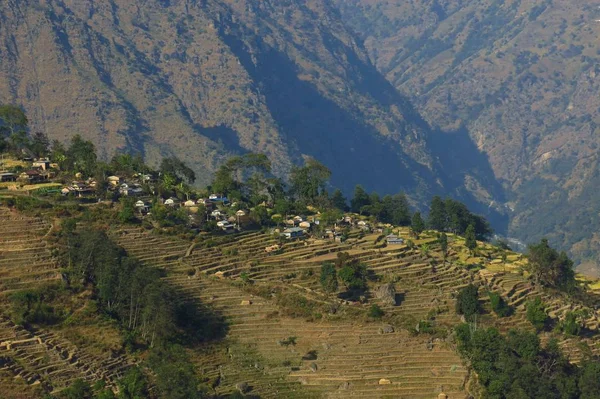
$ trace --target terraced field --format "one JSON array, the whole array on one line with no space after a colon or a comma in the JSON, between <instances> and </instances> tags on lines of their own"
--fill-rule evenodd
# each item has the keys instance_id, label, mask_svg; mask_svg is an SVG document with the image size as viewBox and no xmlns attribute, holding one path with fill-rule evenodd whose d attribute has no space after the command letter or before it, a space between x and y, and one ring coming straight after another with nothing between
<instances>
[{"instance_id":1,"label":"terraced field","mask_svg":"<svg viewBox=\"0 0 600 399\"><path fill-rule=\"evenodd\" d=\"M0 294L5 295L20 289L27 289L59 279L58 266L52 258L48 243L44 240L44 236L50 229L51 225L39 218L28 217L6 208L0 207Z\"/></svg>"},{"instance_id":2,"label":"terraced field","mask_svg":"<svg viewBox=\"0 0 600 399\"><path fill-rule=\"evenodd\" d=\"M227 323L227 335L224 340L196 348L192 355L202 374L218 394L232 393L239 382L247 382L255 393L267 398L359 397L432 398L442 391L452 398L464 397L468 373L449 340L408 332L424 319L438 327L449 327L461 321L454 311L456 293L470 282L479 286L484 307L489 308L486 292L492 290L500 293L517 311L515 316L500 319L490 314L486 318L504 331L514 327L531 328L524 316L524 307L528 300L538 296L546 303L551 317L561 319L569 311L585 308L557 294L551 294L531 285L519 270L521 260L513 259L501 265L497 253L484 246L476 257L461 250L461 238L451 236L451 249L446 263L434 243L435 237L426 233L413 245L381 246L375 235L365 236L354 231L345 243L311 239L283 243L280 251L269 253L264 249L279 242L276 237L262 232L246 232L234 235L195 240L160 234L137 227L117 227L109 234L132 255L150 265L166 270L165 279L183 300L193 301L212 312L205 322ZM14 326L4 317L0 326L0 377L7 373L32 386L40 386L49 392L61 389L77 377L92 381L103 378L111 385L130 365L130 360L116 352L103 359L101 350L86 343L77 345L60 331L33 331ZM43 221L0 209L3 229L12 236L1 235L0 283L4 292L59 279L50 248L43 238L51 226ZM365 303L348 301L323 293L317 279L323 261L334 260L343 250L367 266L374 278L370 283L371 293L381 283L393 283L397 293L395 305L382 303L386 322L377 322L366 317L367 310L377 299L371 298ZM325 311L316 318L290 318L277 304L277 297L295 294L319 306ZM578 362L586 351L600 354L600 341L591 334L584 347L576 339L564 338L559 342L572 361ZM589 331L596 331L600 325L596 311L590 311L585 327ZM393 331L382 333L388 322L394 325ZM333 305L341 309L336 315L327 311ZM343 314L358 315L344 318Z\"/></svg>"},{"instance_id":3,"label":"terraced field","mask_svg":"<svg viewBox=\"0 0 600 399\"><path fill-rule=\"evenodd\" d=\"M274 237L261 233L243 233L230 242L211 248L194 247L190 242L153 234L137 229L115 231L118 242L131 254L142 257L150 264L168 270L167 280L185 296L214 309L224 316L229 323L227 355L212 354L208 362L200 356L196 359L208 378L220 378L219 393L229 392L238 381L247 381L262 397L339 397L344 396L430 398L443 391L453 397L465 397L463 386L467 373L457 354L442 341L433 341L427 336L411 336L401 328L390 334L380 334L381 323L356 324L349 321L329 321L327 316L315 322L283 317L272 300L254 296L232 284L244 273L258 287L282 286L314 301L325 303L330 300L321 292L316 277L324 260L335 258L340 251L348 251L380 275L390 278L395 276L402 300L399 306L386 306L385 311L392 315L411 317L418 320L439 307L454 308L451 292L470 282L469 274L448 264L432 271L427 258L415 250L395 247L383 250L376 249L371 241L355 237L344 244L315 240L285 243L279 254L267 254L264 248L278 242ZM453 312L437 315L438 322L459 322ZM296 336L296 344L287 346L282 345L282 340ZM316 361L301 360L308 353L316 354ZM365 307L369 305L354 304L345 306ZM221 359L218 367L214 365L215 359ZM316 370L311 370L311 363L316 363Z\"/></svg>"},{"instance_id":4,"label":"terraced field","mask_svg":"<svg viewBox=\"0 0 600 399\"><path fill-rule=\"evenodd\" d=\"M19 381L15 389L22 386L25 397L34 391L28 391L27 386L37 386L47 393L59 391L68 386L74 380L79 378L93 382L103 379L110 386L115 386L116 381L131 364L125 356L108 353L100 354L92 348L93 344L85 345L77 345L65 338L60 331L26 329L13 324L7 316L0 313L0 372L4 380ZM52 226L42 219L26 216L0 206L0 297L3 302L8 295L19 290L30 289L61 280L57 262L52 258L51 245L44 239ZM20 396L16 392L14 397Z\"/></svg>"}]
</instances>

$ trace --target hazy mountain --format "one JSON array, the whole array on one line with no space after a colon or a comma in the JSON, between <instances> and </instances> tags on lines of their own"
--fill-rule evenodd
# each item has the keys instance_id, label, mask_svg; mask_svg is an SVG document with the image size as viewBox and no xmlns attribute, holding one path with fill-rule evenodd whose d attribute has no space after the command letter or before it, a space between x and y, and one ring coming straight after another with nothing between
<instances>
[{"instance_id":1,"label":"hazy mountain","mask_svg":"<svg viewBox=\"0 0 600 399\"><path fill-rule=\"evenodd\" d=\"M597 262L600 243L595 231L600 218L600 198L596 188L600 182L598 166L600 87L600 71L598 35L600 31L600 10L597 3L592 1L534 0L501 1L495 0L418 0L414 1L338 0L345 21L360 36L373 61L390 82L413 101L418 109L431 124L445 130L466 129L477 146L488 156L495 174L505 189L512 208L511 234L531 243L544 235L579 258Z\"/></svg>"},{"instance_id":2,"label":"hazy mountain","mask_svg":"<svg viewBox=\"0 0 600 399\"><path fill-rule=\"evenodd\" d=\"M118 151L141 152L151 163L171 153L190 163L206 184L212 172L227 155L249 151L266 153L274 162L280 174L309 154L333 169L333 183L349 192L357 182L382 194L407 190L423 200L433 193L444 193L482 204L481 212L503 194L484 158L480 157L466 133L443 137L432 131L411 105L373 66L366 52L340 18L338 9L328 1L202 0L161 1L101 0L6 1L0 9L0 101L24 105L35 130L45 131L50 137L64 140L78 132L95 143L106 158Z\"/></svg>"}]
</instances>

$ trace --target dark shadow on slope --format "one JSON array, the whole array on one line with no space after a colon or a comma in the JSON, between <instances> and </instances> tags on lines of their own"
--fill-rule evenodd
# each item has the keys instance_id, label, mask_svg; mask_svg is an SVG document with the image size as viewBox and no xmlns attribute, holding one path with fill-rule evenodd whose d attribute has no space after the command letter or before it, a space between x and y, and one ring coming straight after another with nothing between
<instances>
[{"instance_id":1,"label":"dark shadow on slope","mask_svg":"<svg viewBox=\"0 0 600 399\"><path fill-rule=\"evenodd\" d=\"M465 202L473 212L485 216L490 222L497 233L506 234L508 230L508 215L502 209L505 199L504 189L495 177L487 156L479 151L466 129L453 132L433 132L429 143L429 147L433 154L439 161L442 166L440 171L446 188L446 195L450 195ZM468 191L465 185L465 179L468 175L475 178L482 188L490 194L493 199L494 203L487 203L475 197L472 192Z\"/></svg>"},{"instance_id":2,"label":"dark shadow on slope","mask_svg":"<svg viewBox=\"0 0 600 399\"><path fill-rule=\"evenodd\" d=\"M199 132L213 141L220 144L226 152L231 152L242 155L249 151L241 146L238 134L236 131L226 126L221 125L213 127L205 127L194 125L195 130Z\"/></svg>"},{"instance_id":3,"label":"dark shadow on slope","mask_svg":"<svg viewBox=\"0 0 600 399\"><path fill-rule=\"evenodd\" d=\"M372 97L384 106L397 105L402 111L403 116L413 125L428 132L428 147L433 155L439 162L435 176L440 177L444 187L439 194L456 198L465 201L471 210L487 217L499 234L506 234L508 227L508 217L504 212L500 212L494 207L499 206L505 202L504 189L496 178L486 155L480 152L470 137L468 131L464 128L455 132L446 132L433 131L407 98L394 88L392 84L371 64L360 59L354 51L346 46L333 35L328 34L324 38L324 42L330 51L343 48L345 56L353 69L351 75L354 79L354 88L363 94ZM474 197L465 187L465 176L473 176L483 188L492 195L495 203L491 206Z\"/></svg>"},{"instance_id":4,"label":"dark shadow on slope","mask_svg":"<svg viewBox=\"0 0 600 399\"><path fill-rule=\"evenodd\" d=\"M261 92L265 97L270 111L288 142L298 148L300 153L312 156L327 165L333 171L332 182L349 193L355 183L360 182L368 189L383 192L396 192L402 189L414 189L418 184L419 177L414 175L414 170L423 175L430 174L427 169L417 164L404 154L396 143L382 137L371 127L366 125L330 100L324 97L309 83L298 79L295 64L284 55L261 43L256 43L259 48L257 66L252 63L243 43L234 36L224 36L227 43L240 59L255 81L261 83Z\"/></svg>"},{"instance_id":5,"label":"dark shadow on slope","mask_svg":"<svg viewBox=\"0 0 600 399\"><path fill-rule=\"evenodd\" d=\"M217 341L225 338L229 330L229 327L225 317L221 313L210 307L196 300L185 299L177 305L175 317L177 326L181 329L182 333L178 337L179 343L186 345L192 345L206 342ZM185 297L185 293L178 293L183 297Z\"/></svg>"}]
</instances>

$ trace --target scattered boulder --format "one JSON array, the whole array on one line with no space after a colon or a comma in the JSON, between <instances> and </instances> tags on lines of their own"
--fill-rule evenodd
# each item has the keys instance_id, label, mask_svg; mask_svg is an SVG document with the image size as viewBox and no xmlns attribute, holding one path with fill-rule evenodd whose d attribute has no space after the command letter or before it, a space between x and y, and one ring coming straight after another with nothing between
<instances>
[{"instance_id":1,"label":"scattered boulder","mask_svg":"<svg viewBox=\"0 0 600 399\"><path fill-rule=\"evenodd\" d=\"M378 384L381 385L391 385L391 381L388 379L383 379L383 378L379 380Z\"/></svg>"},{"instance_id":2,"label":"scattered boulder","mask_svg":"<svg viewBox=\"0 0 600 399\"><path fill-rule=\"evenodd\" d=\"M242 300L241 302L241 306L247 306L251 305L252 302L249 300Z\"/></svg>"},{"instance_id":3,"label":"scattered boulder","mask_svg":"<svg viewBox=\"0 0 600 399\"><path fill-rule=\"evenodd\" d=\"M351 386L350 382L346 381L342 383L339 387L340 390L347 390L351 388Z\"/></svg>"},{"instance_id":4,"label":"scattered boulder","mask_svg":"<svg viewBox=\"0 0 600 399\"><path fill-rule=\"evenodd\" d=\"M309 365L309 369L313 372L316 372L318 369L318 367L316 363L312 363Z\"/></svg>"},{"instance_id":5,"label":"scattered boulder","mask_svg":"<svg viewBox=\"0 0 600 399\"><path fill-rule=\"evenodd\" d=\"M316 360L317 358L317 352L316 350L312 350L308 352L303 356L302 355L302 360L306 360L304 361L311 360Z\"/></svg>"},{"instance_id":6,"label":"scattered boulder","mask_svg":"<svg viewBox=\"0 0 600 399\"><path fill-rule=\"evenodd\" d=\"M214 272L214 276L217 278L222 279L225 277L225 273L223 271L219 271L215 273Z\"/></svg>"},{"instance_id":7,"label":"scattered boulder","mask_svg":"<svg viewBox=\"0 0 600 399\"><path fill-rule=\"evenodd\" d=\"M379 333L382 334L387 334L394 333L394 327L390 325L385 325L379 329Z\"/></svg>"},{"instance_id":8,"label":"scattered boulder","mask_svg":"<svg viewBox=\"0 0 600 399\"><path fill-rule=\"evenodd\" d=\"M240 382L236 384L236 389L242 393L245 393L249 391L250 387L248 383L246 382Z\"/></svg>"},{"instance_id":9,"label":"scattered boulder","mask_svg":"<svg viewBox=\"0 0 600 399\"><path fill-rule=\"evenodd\" d=\"M395 287L393 283L383 284L383 285L379 286L375 292L375 297L386 305L390 305L395 306L396 304L396 292Z\"/></svg>"},{"instance_id":10,"label":"scattered boulder","mask_svg":"<svg viewBox=\"0 0 600 399\"><path fill-rule=\"evenodd\" d=\"M448 399L448 396L444 393L443 392L438 395L438 399Z\"/></svg>"}]
</instances>

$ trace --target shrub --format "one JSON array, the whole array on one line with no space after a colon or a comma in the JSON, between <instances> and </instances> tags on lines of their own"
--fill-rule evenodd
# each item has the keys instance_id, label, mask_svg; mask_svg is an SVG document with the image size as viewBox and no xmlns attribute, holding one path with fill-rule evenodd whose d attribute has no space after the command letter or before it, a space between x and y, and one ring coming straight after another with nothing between
<instances>
[{"instance_id":1,"label":"shrub","mask_svg":"<svg viewBox=\"0 0 600 399\"><path fill-rule=\"evenodd\" d=\"M368 314L369 317L376 319L381 319L385 312L381 309L379 305L375 304L373 304L370 308Z\"/></svg>"},{"instance_id":2,"label":"shrub","mask_svg":"<svg viewBox=\"0 0 600 399\"><path fill-rule=\"evenodd\" d=\"M85 399L92 398L92 391L91 387L88 383L81 379L76 379L69 387L61 392L60 397L66 399Z\"/></svg>"},{"instance_id":3,"label":"shrub","mask_svg":"<svg viewBox=\"0 0 600 399\"><path fill-rule=\"evenodd\" d=\"M297 338L293 336L291 336L287 338L279 341L279 343L283 346L287 347L291 345L291 346L295 346L296 344Z\"/></svg>"},{"instance_id":4,"label":"shrub","mask_svg":"<svg viewBox=\"0 0 600 399\"><path fill-rule=\"evenodd\" d=\"M536 298L528 302L526 306L526 316L528 321L539 331L544 329L548 320L548 316L545 309L545 305L543 303L540 298Z\"/></svg>"},{"instance_id":5,"label":"shrub","mask_svg":"<svg viewBox=\"0 0 600 399\"><path fill-rule=\"evenodd\" d=\"M488 293L492 309L499 317L508 317L512 313L512 309L510 307L498 293L492 292L490 290L489 295Z\"/></svg>"},{"instance_id":6,"label":"shrub","mask_svg":"<svg viewBox=\"0 0 600 399\"><path fill-rule=\"evenodd\" d=\"M565 318L559 325L560 330L566 335L577 336L581 331L581 327L577 319L577 314L573 312L567 312Z\"/></svg>"}]
</instances>

